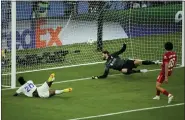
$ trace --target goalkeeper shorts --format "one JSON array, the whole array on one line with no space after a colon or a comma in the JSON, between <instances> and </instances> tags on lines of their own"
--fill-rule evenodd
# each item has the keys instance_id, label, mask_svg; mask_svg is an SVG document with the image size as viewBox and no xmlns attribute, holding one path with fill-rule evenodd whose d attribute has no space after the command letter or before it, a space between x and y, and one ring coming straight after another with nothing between
<instances>
[{"instance_id":1,"label":"goalkeeper shorts","mask_svg":"<svg viewBox=\"0 0 185 120\"><path fill-rule=\"evenodd\" d=\"M129 70L133 70L131 69L136 68L138 67L134 64L134 60L127 60L125 64L123 65L122 69L127 68Z\"/></svg>"}]
</instances>

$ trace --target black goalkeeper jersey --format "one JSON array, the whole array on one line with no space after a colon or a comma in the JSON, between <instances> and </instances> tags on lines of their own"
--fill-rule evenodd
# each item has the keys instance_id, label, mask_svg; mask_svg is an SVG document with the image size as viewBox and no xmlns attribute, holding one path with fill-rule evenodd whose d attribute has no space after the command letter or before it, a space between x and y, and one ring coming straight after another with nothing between
<instances>
[{"instance_id":1,"label":"black goalkeeper jersey","mask_svg":"<svg viewBox=\"0 0 185 120\"><path fill-rule=\"evenodd\" d=\"M110 57L109 55L109 57L106 63L105 62L106 67L107 67L111 69L117 70L121 70L126 61L123 59L122 59L118 56L115 57L111 55Z\"/></svg>"},{"instance_id":2,"label":"black goalkeeper jersey","mask_svg":"<svg viewBox=\"0 0 185 120\"><path fill-rule=\"evenodd\" d=\"M127 61L125 60L120 58L119 55L119 54L123 53L126 49L126 44L123 44L123 46L121 50L110 55L105 64L105 70L103 75L102 76L98 76L98 78L106 78L107 77L109 73L109 69L119 70L120 71L125 63Z\"/></svg>"}]
</instances>

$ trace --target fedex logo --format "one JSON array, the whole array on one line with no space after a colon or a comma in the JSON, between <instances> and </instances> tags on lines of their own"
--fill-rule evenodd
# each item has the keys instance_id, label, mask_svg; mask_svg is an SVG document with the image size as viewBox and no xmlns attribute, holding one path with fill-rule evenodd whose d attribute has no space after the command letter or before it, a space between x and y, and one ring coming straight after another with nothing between
<instances>
[{"instance_id":1,"label":"fedex logo","mask_svg":"<svg viewBox=\"0 0 185 120\"><path fill-rule=\"evenodd\" d=\"M30 29L26 29L22 32L20 32L16 31L16 47L18 50L21 46L23 49L35 48L35 35L34 30ZM8 46L8 49L11 49L11 32L7 33L8 32L3 32L2 35L2 41L4 44L4 41L7 48ZM29 42L26 42L26 40L27 40L29 39ZM28 38L29 36L30 38ZM3 44L1 45L3 46Z\"/></svg>"},{"instance_id":2,"label":"fedex logo","mask_svg":"<svg viewBox=\"0 0 185 120\"><path fill-rule=\"evenodd\" d=\"M35 28L25 29L22 31L16 31L16 47L17 49L21 48L23 49L38 48L42 48L54 45L55 43L57 46L61 46L62 44L61 39L60 41L59 35L62 29L63 28L59 26L58 25L56 29L52 28L47 28L41 29L42 25L45 25L45 20L38 20L37 22L36 20ZM8 48L9 49L11 49L11 32L7 33L8 32L2 32L2 41L5 41ZM48 32L49 34L49 41L48 41L41 39L41 36L43 36L47 34Z\"/></svg>"},{"instance_id":3,"label":"fedex logo","mask_svg":"<svg viewBox=\"0 0 185 120\"><path fill-rule=\"evenodd\" d=\"M36 23L35 35L36 39L35 37L36 44L36 48L41 48L49 46L52 46L55 42L57 46L61 46L62 45L61 41L59 37L59 35L62 29L63 28L58 26L55 31L53 28L43 29L41 29L41 26L45 24L45 20L38 20ZM42 35L46 35L47 31L50 33L50 39L48 43L46 43L46 40L41 40L40 37Z\"/></svg>"}]
</instances>

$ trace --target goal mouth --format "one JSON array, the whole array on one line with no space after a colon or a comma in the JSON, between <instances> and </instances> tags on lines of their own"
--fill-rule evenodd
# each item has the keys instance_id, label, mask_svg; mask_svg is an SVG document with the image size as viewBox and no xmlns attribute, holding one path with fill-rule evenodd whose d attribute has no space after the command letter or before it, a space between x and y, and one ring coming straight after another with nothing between
<instances>
[{"instance_id":1,"label":"goal mouth","mask_svg":"<svg viewBox=\"0 0 185 120\"><path fill-rule=\"evenodd\" d=\"M119 56L122 58L127 58L147 60L162 60L161 55L165 52L163 47L164 43L168 41L174 43L174 51L176 51L178 57L177 62L179 65L183 65L183 60L184 58L182 54L184 49L183 44L183 23L181 18L182 12L182 2L172 2L157 4L153 2L149 4L132 4L128 2L118 1L109 2L107 1L79 1L77 2L73 1L69 2L59 1L41 2L17 1L15 7L16 17L11 14L13 9L11 1L2 1L2 50L4 50L3 54L4 58L2 60L2 75L5 81L4 86L11 86L11 78L7 75L14 75L15 79L17 73L35 72L45 70L59 69L64 68L103 63L100 51L107 50L111 53L119 50L123 43L127 43L127 50ZM16 48L12 49L14 39ZM11 73L13 66L17 69L12 73ZM16 60L13 62L12 57ZM10 34L14 32L14 36ZM14 30L12 26L16 27Z\"/></svg>"}]
</instances>

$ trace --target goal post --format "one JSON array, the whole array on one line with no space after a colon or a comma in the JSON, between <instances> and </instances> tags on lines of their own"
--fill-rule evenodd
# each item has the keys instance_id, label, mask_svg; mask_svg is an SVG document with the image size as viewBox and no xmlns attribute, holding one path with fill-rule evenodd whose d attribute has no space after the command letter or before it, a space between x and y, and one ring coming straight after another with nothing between
<instances>
[{"instance_id":1,"label":"goal post","mask_svg":"<svg viewBox=\"0 0 185 120\"><path fill-rule=\"evenodd\" d=\"M185 34L184 36L185 32L185 25L184 27L185 23L184 24L185 20L185 1L183 1L182 4L182 63L181 63L184 68L185 66L185 57L184 53L185 55L185 50L184 45L185 47L184 43L185 45Z\"/></svg>"},{"instance_id":2,"label":"goal post","mask_svg":"<svg viewBox=\"0 0 185 120\"><path fill-rule=\"evenodd\" d=\"M12 0L11 3L11 88L15 88L16 86L16 1Z\"/></svg>"}]
</instances>

